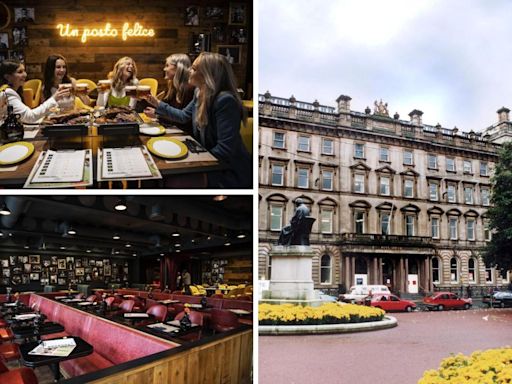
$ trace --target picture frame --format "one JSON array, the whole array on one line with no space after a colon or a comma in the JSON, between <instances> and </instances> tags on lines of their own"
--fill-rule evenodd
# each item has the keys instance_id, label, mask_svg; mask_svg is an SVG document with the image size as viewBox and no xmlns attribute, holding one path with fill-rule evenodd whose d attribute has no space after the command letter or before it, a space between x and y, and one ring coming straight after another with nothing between
<instances>
[{"instance_id":1,"label":"picture frame","mask_svg":"<svg viewBox=\"0 0 512 384\"><path fill-rule=\"evenodd\" d=\"M50 284L57 284L57 275L50 275Z\"/></svg>"},{"instance_id":2,"label":"picture frame","mask_svg":"<svg viewBox=\"0 0 512 384\"><path fill-rule=\"evenodd\" d=\"M9 266L9 260L7 259L2 259L1 264L2 268L8 268Z\"/></svg>"},{"instance_id":3,"label":"picture frame","mask_svg":"<svg viewBox=\"0 0 512 384\"><path fill-rule=\"evenodd\" d=\"M29 258L29 263L34 264L40 264L40 256L38 255L30 255Z\"/></svg>"},{"instance_id":4,"label":"picture frame","mask_svg":"<svg viewBox=\"0 0 512 384\"><path fill-rule=\"evenodd\" d=\"M31 271L32 265L28 263L26 264L24 264L24 268L23 269L24 273L30 273Z\"/></svg>"},{"instance_id":5,"label":"picture frame","mask_svg":"<svg viewBox=\"0 0 512 384\"><path fill-rule=\"evenodd\" d=\"M84 276L85 272L83 267L79 267L81 268L76 268L75 271L75 275L78 276Z\"/></svg>"},{"instance_id":6,"label":"picture frame","mask_svg":"<svg viewBox=\"0 0 512 384\"><path fill-rule=\"evenodd\" d=\"M28 256L18 256L18 262L21 263L26 264L24 263L29 263L29 259Z\"/></svg>"},{"instance_id":7,"label":"picture frame","mask_svg":"<svg viewBox=\"0 0 512 384\"><path fill-rule=\"evenodd\" d=\"M8 33L2 32L4 33L0 33L0 49L8 49L9 47L9 37Z\"/></svg>"},{"instance_id":8,"label":"picture frame","mask_svg":"<svg viewBox=\"0 0 512 384\"><path fill-rule=\"evenodd\" d=\"M17 49L19 50L9 50L8 53L8 58L12 60L17 60L21 62L22 63L24 63L25 59L25 55L23 50L21 49Z\"/></svg>"},{"instance_id":9,"label":"picture frame","mask_svg":"<svg viewBox=\"0 0 512 384\"><path fill-rule=\"evenodd\" d=\"M218 45L217 48L217 52L227 58L229 63L233 65L240 64L241 62L241 48L243 48L239 45Z\"/></svg>"},{"instance_id":10,"label":"picture frame","mask_svg":"<svg viewBox=\"0 0 512 384\"><path fill-rule=\"evenodd\" d=\"M40 284L43 285L48 285L49 283L49 279L47 278L41 278L40 280Z\"/></svg>"},{"instance_id":11,"label":"picture frame","mask_svg":"<svg viewBox=\"0 0 512 384\"><path fill-rule=\"evenodd\" d=\"M246 4L242 3L230 3L229 10L229 25L246 25L247 17L247 8Z\"/></svg>"},{"instance_id":12,"label":"picture frame","mask_svg":"<svg viewBox=\"0 0 512 384\"><path fill-rule=\"evenodd\" d=\"M30 280L33 281L39 281L40 279L40 274L38 273L30 273Z\"/></svg>"},{"instance_id":13,"label":"picture frame","mask_svg":"<svg viewBox=\"0 0 512 384\"><path fill-rule=\"evenodd\" d=\"M198 54L202 52L207 52L211 50L211 35L208 33L201 33L197 34L193 34L192 39L192 46L190 50L193 54Z\"/></svg>"},{"instance_id":14,"label":"picture frame","mask_svg":"<svg viewBox=\"0 0 512 384\"><path fill-rule=\"evenodd\" d=\"M12 28L12 35L13 47L24 47L28 46L28 36L27 27L25 26L16 26Z\"/></svg>"},{"instance_id":15,"label":"picture frame","mask_svg":"<svg viewBox=\"0 0 512 384\"><path fill-rule=\"evenodd\" d=\"M35 8L23 7L21 8L14 8L14 22L17 23L21 23L34 22L35 20Z\"/></svg>"},{"instance_id":16,"label":"picture frame","mask_svg":"<svg viewBox=\"0 0 512 384\"><path fill-rule=\"evenodd\" d=\"M104 268L104 276L111 276L111 266L109 265L105 265Z\"/></svg>"},{"instance_id":17,"label":"picture frame","mask_svg":"<svg viewBox=\"0 0 512 384\"><path fill-rule=\"evenodd\" d=\"M5 277L9 277L11 276L10 271L10 269L3 269L2 272L2 276Z\"/></svg>"},{"instance_id":18,"label":"picture frame","mask_svg":"<svg viewBox=\"0 0 512 384\"><path fill-rule=\"evenodd\" d=\"M195 5L190 5L185 8L185 16L184 14L185 22L185 26L199 26L199 7Z\"/></svg>"},{"instance_id":19,"label":"picture frame","mask_svg":"<svg viewBox=\"0 0 512 384\"><path fill-rule=\"evenodd\" d=\"M42 267L41 264L32 264L32 272L38 272L38 273L42 271Z\"/></svg>"},{"instance_id":20,"label":"picture frame","mask_svg":"<svg viewBox=\"0 0 512 384\"><path fill-rule=\"evenodd\" d=\"M61 270L66 269L66 259L58 259L58 269Z\"/></svg>"},{"instance_id":21,"label":"picture frame","mask_svg":"<svg viewBox=\"0 0 512 384\"><path fill-rule=\"evenodd\" d=\"M9 264L12 266L16 265L16 261L17 257L15 256L9 256Z\"/></svg>"},{"instance_id":22,"label":"picture frame","mask_svg":"<svg viewBox=\"0 0 512 384\"><path fill-rule=\"evenodd\" d=\"M246 44L248 41L248 32L246 28L235 28L230 31L230 42L233 44Z\"/></svg>"},{"instance_id":23,"label":"picture frame","mask_svg":"<svg viewBox=\"0 0 512 384\"><path fill-rule=\"evenodd\" d=\"M11 278L11 284L16 285L17 285L22 283L22 279L21 275L13 275Z\"/></svg>"},{"instance_id":24,"label":"picture frame","mask_svg":"<svg viewBox=\"0 0 512 384\"><path fill-rule=\"evenodd\" d=\"M58 280L57 284L60 285L66 285L66 279L64 278L58 278Z\"/></svg>"},{"instance_id":25,"label":"picture frame","mask_svg":"<svg viewBox=\"0 0 512 384\"><path fill-rule=\"evenodd\" d=\"M216 6L208 6L206 7L205 8L205 19L212 20L223 20L224 18L224 10L222 7Z\"/></svg>"},{"instance_id":26,"label":"picture frame","mask_svg":"<svg viewBox=\"0 0 512 384\"><path fill-rule=\"evenodd\" d=\"M50 266L51 265L51 261L47 259L45 260L43 260L43 267L47 267L46 268Z\"/></svg>"}]
</instances>

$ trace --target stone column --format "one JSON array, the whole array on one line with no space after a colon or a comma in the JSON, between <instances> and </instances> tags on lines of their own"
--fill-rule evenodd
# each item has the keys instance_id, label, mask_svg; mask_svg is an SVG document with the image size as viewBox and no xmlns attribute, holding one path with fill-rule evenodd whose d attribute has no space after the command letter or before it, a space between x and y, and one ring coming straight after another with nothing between
<instances>
[{"instance_id":1,"label":"stone column","mask_svg":"<svg viewBox=\"0 0 512 384\"><path fill-rule=\"evenodd\" d=\"M409 272L408 267L408 257L405 257L404 259L405 275L404 284L404 288L403 292L408 292L408 276Z\"/></svg>"},{"instance_id":2,"label":"stone column","mask_svg":"<svg viewBox=\"0 0 512 384\"><path fill-rule=\"evenodd\" d=\"M355 272L355 261L356 257L355 256L351 256L351 273L350 278L351 284L350 284L351 286L355 284L355 276L354 278Z\"/></svg>"}]
</instances>

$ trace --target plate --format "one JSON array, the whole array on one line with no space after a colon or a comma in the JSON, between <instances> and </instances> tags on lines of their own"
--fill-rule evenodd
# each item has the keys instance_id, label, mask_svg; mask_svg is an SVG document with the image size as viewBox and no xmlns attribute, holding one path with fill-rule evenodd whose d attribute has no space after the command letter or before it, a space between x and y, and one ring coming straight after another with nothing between
<instances>
[{"instance_id":1,"label":"plate","mask_svg":"<svg viewBox=\"0 0 512 384\"><path fill-rule=\"evenodd\" d=\"M160 157L171 159L176 159L181 158L187 155L188 149L182 142L174 138L162 137L150 139L147 143L148 150L152 153Z\"/></svg>"},{"instance_id":2,"label":"plate","mask_svg":"<svg viewBox=\"0 0 512 384\"><path fill-rule=\"evenodd\" d=\"M0 147L0 165L9 165L18 163L24 160L30 156L34 152L34 148L33 144L26 142L20 141L6 144Z\"/></svg>"},{"instance_id":3,"label":"plate","mask_svg":"<svg viewBox=\"0 0 512 384\"><path fill-rule=\"evenodd\" d=\"M166 132L164 127L157 125L145 124L141 124L139 128L139 132L142 134L150 136L158 136L164 134Z\"/></svg>"}]
</instances>

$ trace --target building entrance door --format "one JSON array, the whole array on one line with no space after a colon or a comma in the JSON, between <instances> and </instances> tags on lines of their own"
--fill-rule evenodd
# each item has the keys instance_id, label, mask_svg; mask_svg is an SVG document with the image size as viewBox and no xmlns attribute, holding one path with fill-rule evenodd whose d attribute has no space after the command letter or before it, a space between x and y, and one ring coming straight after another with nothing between
<instances>
[{"instance_id":1,"label":"building entrance door","mask_svg":"<svg viewBox=\"0 0 512 384\"><path fill-rule=\"evenodd\" d=\"M390 290L391 291L393 291L394 287L394 267L393 262L389 257L388 259L387 257L382 259L382 277L383 279L382 284L387 286Z\"/></svg>"},{"instance_id":2,"label":"building entrance door","mask_svg":"<svg viewBox=\"0 0 512 384\"><path fill-rule=\"evenodd\" d=\"M419 278L418 271L418 265L417 260L413 259L414 258L409 257L408 262L408 267L407 286L407 290L409 293L416 294L419 292L419 286L418 282Z\"/></svg>"}]
</instances>

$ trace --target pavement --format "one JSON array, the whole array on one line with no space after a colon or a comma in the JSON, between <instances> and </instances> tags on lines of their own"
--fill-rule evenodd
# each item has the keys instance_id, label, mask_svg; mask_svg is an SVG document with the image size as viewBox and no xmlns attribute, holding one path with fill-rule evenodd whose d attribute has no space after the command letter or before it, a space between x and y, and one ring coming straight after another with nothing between
<instances>
[{"instance_id":1,"label":"pavement","mask_svg":"<svg viewBox=\"0 0 512 384\"><path fill-rule=\"evenodd\" d=\"M498 309L477 308L469 310L433 311L418 311L410 313L397 313L391 314L398 319L399 326L391 329L360 333L301 336L259 336L259 370L258 375L260 384L306 384L315 383L330 384L408 384L417 383L425 370L438 368L441 361L452 353L459 353L469 354L475 351L512 345L512 309Z\"/></svg>"}]
</instances>

